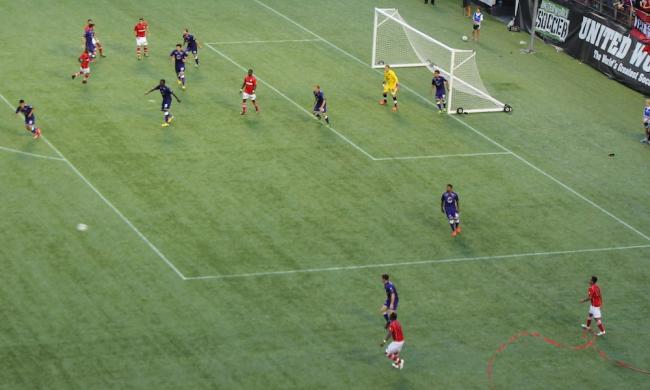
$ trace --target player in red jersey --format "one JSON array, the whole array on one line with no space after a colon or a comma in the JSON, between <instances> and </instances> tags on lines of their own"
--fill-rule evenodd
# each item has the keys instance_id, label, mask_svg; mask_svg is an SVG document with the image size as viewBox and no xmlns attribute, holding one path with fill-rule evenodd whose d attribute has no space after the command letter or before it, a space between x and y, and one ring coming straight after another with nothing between
<instances>
[{"instance_id":1,"label":"player in red jersey","mask_svg":"<svg viewBox=\"0 0 650 390\"><path fill-rule=\"evenodd\" d=\"M255 108L256 112L259 112L259 108L256 102L256 94L255 94L257 83L256 77L253 74L253 69L249 69L247 74L245 77L242 85L240 91L242 94L242 110L241 115L245 115L247 111L247 100L250 99Z\"/></svg>"},{"instance_id":2,"label":"player in red jersey","mask_svg":"<svg viewBox=\"0 0 650 390\"><path fill-rule=\"evenodd\" d=\"M92 38L92 42L96 47L98 50L101 57L105 57L103 47L96 35L94 21L91 19L87 19L87 23L84 27L84 35L88 32L90 31Z\"/></svg>"},{"instance_id":3,"label":"player in red jersey","mask_svg":"<svg viewBox=\"0 0 650 390\"><path fill-rule=\"evenodd\" d=\"M80 70L72 75L73 81L77 77L83 74L84 76L82 83L86 84L90 75L90 69L89 65L91 61L91 58L87 50L84 51L77 60L80 62Z\"/></svg>"},{"instance_id":4,"label":"player in red jersey","mask_svg":"<svg viewBox=\"0 0 650 390\"><path fill-rule=\"evenodd\" d=\"M148 56L148 46L147 37L149 33L148 25L144 18L140 18L138 23L134 26L134 31L136 39L136 51L137 59L141 61L141 48L143 48L144 56Z\"/></svg>"},{"instance_id":5,"label":"player in red jersey","mask_svg":"<svg viewBox=\"0 0 650 390\"><path fill-rule=\"evenodd\" d=\"M582 328L589 330L591 324L592 318L595 318L599 329L599 332L595 335L600 336L607 334L601 320L601 315L602 297L600 289L597 283L598 279L597 276L592 276L589 283L588 293L587 297L579 301L582 303L590 301L590 307L586 324L582 324Z\"/></svg>"},{"instance_id":6,"label":"player in red jersey","mask_svg":"<svg viewBox=\"0 0 650 390\"><path fill-rule=\"evenodd\" d=\"M404 343L404 339L401 325L397 318L397 314L393 311L390 315L390 323L388 327L388 333L380 346L383 347L390 336L393 341L388 346L385 351L386 356L393 361L392 367L402 369L404 365L404 359L399 357L402 348Z\"/></svg>"}]
</instances>

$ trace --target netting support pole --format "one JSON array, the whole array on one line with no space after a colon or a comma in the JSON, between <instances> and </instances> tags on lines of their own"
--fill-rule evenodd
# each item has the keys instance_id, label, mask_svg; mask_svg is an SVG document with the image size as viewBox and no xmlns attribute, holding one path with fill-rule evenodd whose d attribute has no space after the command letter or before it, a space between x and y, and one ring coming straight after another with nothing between
<instances>
[{"instance_id":1,"label":"netting support pole","mask_svg":"<svg viewBox=\"0 0 650 390\"><path fill-rule=\"evenodd\" d=\"M455 65L455 50L452 50L451 55L451 60L449 80L449 88L448 95L446 103L447 108L447 112L448 114L452 113L452 104L451 106L454 83Z\"/></svg>"},{"instance_id":2,"label":"netting support pole","mask_svg":"<svg viewBox=\"0 0 650 390\"><path fill-rule=\"evenodd\" d=\"M529 46L527 49L522 49L522 53L526 54L530 54L534 53L534 43L536 28L538 17L538 5L539 1L538 0L534 0L533 11L534 13L533 18L530 35L531 35Z\"/></svg>"},{"instance_id":3,"label":"netting support pole","mask_svg":"<svg viewBox=\"0 0 650 390\"><path fill-rule=\"evenodd\" d=\"M377 40L378 18L378 13L376 8L375 7L374 17L373 32L372 53L372 57L370 65L373 67L375 66L376 56L377 44Z\"/></svg>"}]
</instances>

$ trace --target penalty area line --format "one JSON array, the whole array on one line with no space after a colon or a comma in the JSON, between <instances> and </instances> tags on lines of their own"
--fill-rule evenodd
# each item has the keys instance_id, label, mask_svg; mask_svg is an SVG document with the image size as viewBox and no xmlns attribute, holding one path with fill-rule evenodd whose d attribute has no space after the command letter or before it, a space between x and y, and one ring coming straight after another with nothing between
<instances>
[{"instance_id":1,"label":"penalty area line","mask_svg":"<svg viewBox=\"0 0 650 390\"><path fill-rule=\"evenodd\" d=\"M283 43L314 42L318 42L322 39L288 39L286 40L260 40L238 41L233 41L211 42L204 43L207 45L218 45L239 44L256 44L279 43Z\"/></svg>"},{"instance_id":2,"label":"penalty area line","mask_svg":"<svg viewBox=\"0 0 650 390\"><path fill-rule=\"evenodd\" d=\"M9 147L0 146L0 150L11 153L19 154L37 158L53 160L58 161L64 161L63 159L59 157L42 155L28 152L21 151L16 149L8 148Z\"/></svg>"},{"instance_id":3,"label":"penalty area line","mask_svg":"<svg viewBox=\"0 0 650 390\"><path fill-rule=\"evenodd\" d=\"M510 155L513 153L507 152L487 152L483 153L475 153L457 154L435 155L414 156L388 157L378 157L374 158L374 161L380 161L403 160L429 159L439 159L459 157L476 157L481 156L504 155Z\"/></svg>"},{"instance_id":4,"label":"penalty area line","mask_svg":"<svg viewBox=\"0 0 650 390\"><path fill-rule=\"evenodd\" d=\"M411 266L437 264L481 261L500 260L528 257L544 257L588 253L621 251L626 250L650 248L650 244L640 245L613 247L570 250L541 252L535 252L512 254L488 256L466 257L400 262L360 265L343 266L288 270L231 274L187 277L183 280L233 279L238 278L246 278L270 276L278 276L295 274L346 271L366 269Z\"/></svg>"}]
</instances>

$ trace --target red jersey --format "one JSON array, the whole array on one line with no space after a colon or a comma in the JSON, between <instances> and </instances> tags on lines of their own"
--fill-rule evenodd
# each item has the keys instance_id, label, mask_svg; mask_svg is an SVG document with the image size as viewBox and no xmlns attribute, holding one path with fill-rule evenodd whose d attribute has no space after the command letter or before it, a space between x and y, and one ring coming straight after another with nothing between
<instances>
[{"instance_id":1,"label":"red jersey","mask_svg":"<svg viewBox=\"0 0 650 390\"><path fill-rule=\"evenodd\" d=\"M134 30L137 38L138 37L146 37L146 36L148 25L146 22L140 22L135 25Z\"/></svg>"},{"instance_id":2,"label":"red jersey","mask_svg":"<svg viewBox=\"0 0 650 390\"><path fill-rule=\"evenodd\" d=\"M91 59L88 53L87 52L83 52L80 56L79 59L80 64L81 62L81 68L88 68Z\"/></svg>"},{"instance_id":3,"label":"red jersey","mask_svg":"<svg viewBox=\"0 0 650 390\"><path fill-rule=\"evenodd\" d=\"M589 287L588 291L588 295L590 299L591 303L592 306L597 307L601 307L602 305L602 298L599 286L596 284L594 284Z\"/></svg>"},{"instance_id":4,"label":"red jersey","mask_svg":"<svg viewBox=\"0 0 650 390\"><path fill-rule=\"evenodd\" d=\"M397 320L392 320L389 326L389 330L391 334L394 341L399 342L404 341L404 339L401 325L399 321Z\"/></svg>"},{"instance_id":5,"label":"red jersey","mask_svg":"<svg viewBox=\"0 0 650 390\"><path fill-rule=\"evenodd\" d=\"M244 80L244 84L245 84L244 88L244 92L248 94L253 94L256 88L256 86L257 82L255 76L252 75L250 76L247 75Z\"/></svg>"}]
</instances>

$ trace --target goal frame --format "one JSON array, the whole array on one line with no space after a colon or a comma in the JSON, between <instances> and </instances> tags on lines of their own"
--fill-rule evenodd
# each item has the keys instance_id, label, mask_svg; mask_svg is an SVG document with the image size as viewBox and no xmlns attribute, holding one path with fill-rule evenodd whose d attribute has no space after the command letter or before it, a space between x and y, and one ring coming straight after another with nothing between
<instances>
[{"instance_id":1,"label":"goal frame","mask_svg":"<svg viewBox=\"0 0 650 390\"><path fill-rule=\"evenodd\" d=\"M396 18L394 15L398 13L398 9L394 8L375 8L373 27L371 67L375 69L383 68L385 64L376 62L377 56L377 35L378 29L381 25L389 20L400 25L403 28L407 29L423 38L430 43L446 49L450 52L450 69L444 69L432 63L426 61L411 63L387 64L394 68L424 67L432 71L437 69L442 73L448 76L449 80L448 97L448 103L452 103L454 84L459 83L469 89L482 98L490 101L498 107L493 108L469 109L460 108L455 111L452 109L451 104L447 104L447 113L469 113L492 112L511 112L511 107L461 79L455 73L456 69L476 56L476 52L472 50L455 49L435 39L423 32ZM457 53L471 53L471 55L458 65L454 66ZM386 17L383 21L379 23L379 15ZM422 59L414 48L415 55L422 61Z\"/></svg>"}]
</instances>

